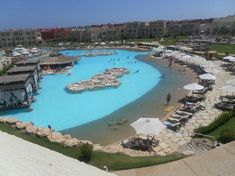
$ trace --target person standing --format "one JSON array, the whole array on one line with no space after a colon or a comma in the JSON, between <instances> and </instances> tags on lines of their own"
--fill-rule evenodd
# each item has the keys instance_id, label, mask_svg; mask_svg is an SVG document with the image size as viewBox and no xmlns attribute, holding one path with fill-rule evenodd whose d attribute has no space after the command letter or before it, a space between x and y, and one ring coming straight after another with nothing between
<instances>
[{"instance_id":1,"label":"person standing","mask_svg":"<svg viewBox=\"0 0 235 176\"><path fill-rule=\"evenodd\" d=\"M171 93L168 93L166 97L166 103L167 101L166 105L169 105L169 103L171 100Z\"/></svg>"}]
</instances>

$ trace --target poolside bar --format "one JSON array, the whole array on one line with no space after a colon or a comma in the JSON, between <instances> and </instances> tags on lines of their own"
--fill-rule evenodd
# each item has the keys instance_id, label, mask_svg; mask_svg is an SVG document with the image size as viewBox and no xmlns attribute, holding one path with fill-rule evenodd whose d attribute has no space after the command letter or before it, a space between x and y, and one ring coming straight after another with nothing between
<instances>
[{"instance_id":1,"label":"poolside bar","mask_svg":"<svg viewBox=\"0 0 235 176\"><path fill-rule=\"evenodd\" d=\"M36 65L32 66L26 66L18 67L14 67L7 71L7 75L14 75L29 74L31 78L33 91L34 93L37 92L37 91L39 87L39 80L40 76Z\"/></svg>"},{"instance_id":2,"label":"poolside bar","mask_svg":"<svg viewBox=\"0 0 235 176\"><path fill-rule=\"evenodd\" d=\"M14 64L18 67L32 66L36 66L39 73L41 69L40 67L40 63L39 60L23 60L25 61L20 61Z\"/></svg>"},{"instance_id":3,"label":"poolside bar","mask_svg":"<svg viewBox=\"0 0 235 176\"><path fill-rule=\"evenodd\" d=\"M16 75L8 76L10 75L0 77L0 98L1 96L0 103L0 110L4 110L18 108L29 107L32 102L33 98L33 94L31 77L30 74L22 74L20 75Z\"/></svg>"}]
</instances>

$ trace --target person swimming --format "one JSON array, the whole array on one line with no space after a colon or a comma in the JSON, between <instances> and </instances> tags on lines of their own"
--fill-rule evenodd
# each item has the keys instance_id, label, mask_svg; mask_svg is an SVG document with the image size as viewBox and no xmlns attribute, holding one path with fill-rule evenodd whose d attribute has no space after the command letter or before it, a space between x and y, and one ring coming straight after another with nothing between
<instances>
[{"instance_id":1,"label":"person swimming","mask_svg":"<svg viewBox=\"0 0 235 176\"><path fill-rule=\"evenodd\" d=\"M135 73L139 73L139 70L136 70Z\"/></svg>"}]
</instances>

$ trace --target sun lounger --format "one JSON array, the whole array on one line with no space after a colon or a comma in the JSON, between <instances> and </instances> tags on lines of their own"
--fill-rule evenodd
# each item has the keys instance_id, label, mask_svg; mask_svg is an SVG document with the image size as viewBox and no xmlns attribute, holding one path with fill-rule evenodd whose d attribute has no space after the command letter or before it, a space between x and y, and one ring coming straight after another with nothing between
<instances>
[{"instance_id":1,"label":"sun lounger","mask_svg":"<svg viewBox=\"0 0 235 176\"><path fill-rule=\"evenodd\" d=\"M215 104L215 107L220 110L224 111L228 111L234 109L235 108L235 104L229 104L222 102Z\"/></svg>"}]
</instances>

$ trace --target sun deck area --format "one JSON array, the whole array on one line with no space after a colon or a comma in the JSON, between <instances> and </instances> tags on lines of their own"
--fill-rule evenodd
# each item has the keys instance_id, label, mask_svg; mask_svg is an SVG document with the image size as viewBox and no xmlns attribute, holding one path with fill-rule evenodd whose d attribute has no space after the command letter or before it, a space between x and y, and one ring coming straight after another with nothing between
<instances>
[{"instance_id":1,"label":"sun deck area","mask_svg":"<svg viewBox=\"0 0 235 176\"><path fill-rule=\"evenodd\" d=\"M18 75L14 75L0 76L0 86L11 86L15 84L24 84L28 81L26 80L29 80L30 75L28 74L22 74Z\"/></svg>"},{"instance_id":2,"label":"sun deck area","mask_svg":"<svg viewBox=\"0 0 235 176\"><path fill-rule=\"evenodd\" d=\"M20 74L27 73L31 73L35 71L36 70L36 66L25 66L23 67L14 67L7 71L8 76L9 75Z\"/></svg>"}]
</instances>

